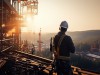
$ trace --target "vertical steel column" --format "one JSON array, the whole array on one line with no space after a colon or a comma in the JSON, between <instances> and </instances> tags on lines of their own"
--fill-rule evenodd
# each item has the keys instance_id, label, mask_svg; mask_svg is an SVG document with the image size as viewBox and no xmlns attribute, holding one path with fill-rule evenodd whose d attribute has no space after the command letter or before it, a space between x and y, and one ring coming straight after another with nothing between
<instances>
[{"instance_id":1,"label":"vertical steel column","mask_svg":"<svg viewBox=\"0 0 100 75\"><path fill-rule=\"evenodd\" d=\"M2 27L3 23L3 0L1 2L1 11L2 9L1 14L2 14L1 18L2 22L1 20L0 31L0 53L3 49L2 41L3 39L3 31Z\"/></svg>"},{"instance_id":2,"label":"vertical steel column","mask_svg":"<svg viewBox=\"0 0 100 75\"><path fill-rule=\"evenodd\" d=\"M39 51L41 51L41 42L42 44L41 39L41 29L40 27L39 38L39 43L38 41L39 45Z\"/></svg>"},{"instance_id":3,"label":"vertical steel column","mask_svg":"<svg viewBox=\"0 0 100 75\"><path fill-rule=\"evenodd\" d=\"M23 17L20 17L20 22L19 33L19 39L20 49L21 51L21 18ZM22 2L20 0L20 16L22 16L22 11L21 8L22 10L21 5Z\"/></svg>"}]
</instances>

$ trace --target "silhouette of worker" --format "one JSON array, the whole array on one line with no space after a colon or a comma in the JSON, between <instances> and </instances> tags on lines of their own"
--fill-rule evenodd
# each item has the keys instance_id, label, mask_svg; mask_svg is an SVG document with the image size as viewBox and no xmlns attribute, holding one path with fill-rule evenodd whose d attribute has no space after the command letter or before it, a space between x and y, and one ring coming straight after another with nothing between
<instances>
[{"instance_id":1,"label":"silhouette of worker","mask_svg":"<svg viewBox=\"0 0 100 75\"><path fill-rule=\"evenodd\" d=\"M59 28L60 32L58 32L55 36L53 42L53 46L51 43L50 46L50 50L54 52L56 67L57 75L73 75L72 68L71 70L70 57L70 53L74 53L75 52L75 48L72 40L70 36L66 35L65 32L67 31L68 27L68 23L66 21L62 21Z\"/></svg>"}]
</instances>

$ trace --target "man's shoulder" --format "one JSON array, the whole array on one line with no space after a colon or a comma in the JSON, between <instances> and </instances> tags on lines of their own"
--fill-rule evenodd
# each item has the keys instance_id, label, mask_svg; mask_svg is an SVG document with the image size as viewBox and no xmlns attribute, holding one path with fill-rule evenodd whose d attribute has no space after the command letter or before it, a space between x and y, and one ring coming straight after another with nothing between
<instances>
[{"instance_id":1,"label":"man's shoulder","mask_svg":"<svg viewBox=\"0 0 100 75\"><path fill-rule=\"evenodd\" d=\"M70 36L65 34L65 37L70 38L72 38Z\"/></svg>"},{"instance_id":2,"label":"man's shoulder","mask_svg":"<svg viewBox=\"0 0 100 75\"><path fill-rule=\"evenodd\" d=\"M59 34L55 34L54 37L59 37L60 35Z\"/></svg>"},{"instance_id":3,"label":"man's shoulder","mask_svg":"<svg viewBox=\"0 0 100 75\"><path fill-rule=\"evenodd\" d=\"M57 38L63 36L66 38L72 38L70 36L65 34L66 35L60 35L56 34L55 36L54 34L54 38Z\"/></svg>"},{"instance_id":4,"label":"man's shoulder","mask_svg":"<svg viewBox=\"0 0 100 75\"><path fill-rule=\"evenodd\" d=\"M65 35L65 39L69 39L70 41L71 37L69 35Z\"/></svg>"}]
</instances>

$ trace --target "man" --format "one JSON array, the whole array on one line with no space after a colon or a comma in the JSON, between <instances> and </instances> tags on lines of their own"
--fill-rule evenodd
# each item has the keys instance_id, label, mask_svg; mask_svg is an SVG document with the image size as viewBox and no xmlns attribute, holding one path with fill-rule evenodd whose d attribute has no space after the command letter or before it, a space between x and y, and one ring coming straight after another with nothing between
<instances>
[{"instance_id":1,"label":"man","mask_svg":"<svg viewBox=\"0 0 100 75\"><path fill-rule=\"evenodd\" d=\"M67 31L68 27L68 23L66 21L62 21L59 28L60 32L58 32L58 33L54 38L53 45L54 43L54 47L55 51L54 49L54 54L56 58L55 59L56 63L56 67L57 75L73 75L71 68L70 59L70 53L74 53L75 52L75 48L72 40L70 36L66 35L65 32Z\"/></svg>"}]
</instances>

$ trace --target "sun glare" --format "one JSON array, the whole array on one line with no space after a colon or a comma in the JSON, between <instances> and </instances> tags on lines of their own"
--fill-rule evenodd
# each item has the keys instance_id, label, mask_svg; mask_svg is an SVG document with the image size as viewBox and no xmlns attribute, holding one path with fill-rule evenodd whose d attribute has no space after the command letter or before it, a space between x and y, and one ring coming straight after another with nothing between
<instances>
[{"instance_id":1,"label":"sun glare","mask_svg":"<svg viewBox=\"0 0 100 75\"><path fill-rule=\"evenodd\" d=\"M33 23L34 19L33 21L33 15L27 14L25 15L24 16L24 22L25 26L24 24L25 27L21 27L21 32L27 32L31 30L32 32L33 28L32 30L34 24Z\"/></svg>"},{"instance_id":2,"label":"sun glare","mask_svg":"<svg viewBox=\"0 0 100 75\"><path fill-rule=\"evenodd\" d=\"M27 16L26 19L27 23L32 23L32 19L33 20L31 16Z\"/></svg>"},{"instance_id":3,"label":"sun glare","mask_svg":"<svg viewBox=\"0 0 100 75\"><path fill-rule=\"evenodd\" d=\"M28 32L28 31L27 27L21 27L21 32Z\"/></svg>"}]
</instances>

